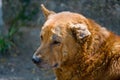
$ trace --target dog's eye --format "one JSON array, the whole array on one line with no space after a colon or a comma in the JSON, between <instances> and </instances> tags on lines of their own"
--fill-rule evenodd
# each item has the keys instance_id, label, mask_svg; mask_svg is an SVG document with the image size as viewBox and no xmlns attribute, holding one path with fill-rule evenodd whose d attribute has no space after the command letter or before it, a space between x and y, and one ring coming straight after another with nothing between
<instances>
[{"instance_id":1,"label":"dog's eye","mask_svg":"<svg viewBox=\"0 0 120 80\"><path fill-rule=\"evenodd\" d=\"M62 42L57 41L53 41L53 43L51 44L57 45L61 43Z\"/></svg>"},{"instance_id":2,"label":"dog's eye","mask_svg":"<svg viewBox=\"0 0 120 80\"><path fill-rule=\"evenodd\" d=\"M40 36L41 40L43 40L43 36L42 35Z\"/></svg>"}]
</instances>

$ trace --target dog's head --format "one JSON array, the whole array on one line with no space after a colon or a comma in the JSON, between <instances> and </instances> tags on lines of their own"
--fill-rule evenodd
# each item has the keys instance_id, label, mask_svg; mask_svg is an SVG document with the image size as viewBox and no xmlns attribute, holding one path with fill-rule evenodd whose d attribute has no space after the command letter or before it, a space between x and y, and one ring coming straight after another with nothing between
<instances>
[{"instance_id":1,"label":"dog's head","mask_svg":"<svg viewBox=\"0 0 120 80\"><path fill-rule=\"evenodd\" d=\"M40 65L40 63L48 63L53 67L59 67L63 64L62 63L68 60L75 55L76 52L77 54L77 48L79 48L79 42L78 44L77 40L81 41L85 38L89 37L91 34L88 28L88 26L86 18L81 15L76 13L66 12L56 13L47 9L42 5L42 9L45 16L47 20L46 21L43 26L41 30L40 36L41 40L41 44L39 48L36 51L33 56L33 60L36 64Z\"/></svg>"}]
</instances>

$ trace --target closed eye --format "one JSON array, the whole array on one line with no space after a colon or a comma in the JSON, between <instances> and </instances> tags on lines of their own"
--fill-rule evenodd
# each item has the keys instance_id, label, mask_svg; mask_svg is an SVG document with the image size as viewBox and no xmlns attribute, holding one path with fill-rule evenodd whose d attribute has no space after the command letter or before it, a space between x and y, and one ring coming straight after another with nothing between
<instances>
[{"instance_id":1,"label":"closed eye","mask_svg":"<svg viewBox=\"0 0 120 80\"><path fill-rule=\"evenodd\" d=\"M61 37L55 34L53 34L52 39L52 45L60 45L61 41Z\"/></svg>"},{"instance_id":2,"label":"closed eye","mask_svg":"<svg viewBox=\"0 0 120 80\"><path fill-rule=\"evenodd\" d=\"M53 41L52 45L53 43L53 45L57 45L61 43L60 41Z\"/></svg>"},{"instance_id":3,"label":"closed eye","mask_svg":"<svg viewBox=\"0 0 120 80\"><path fill-rule=\"evenodd\" d=\"M43 40L43 36L42 35L40 36L41 40Z\"/></svg>"}]
</instances>

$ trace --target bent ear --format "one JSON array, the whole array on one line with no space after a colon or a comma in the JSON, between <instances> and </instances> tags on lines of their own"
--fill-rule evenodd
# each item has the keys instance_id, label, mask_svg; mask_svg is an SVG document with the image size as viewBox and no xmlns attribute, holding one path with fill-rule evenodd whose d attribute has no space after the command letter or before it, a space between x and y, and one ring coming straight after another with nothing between
<instances>
[{"instance_id":1,"label":"bent ear","mask_svg":"<svg viewBox=\"0 0 120 80\"><path fill-rule=\"evenodd\" d=\"M51 14L55 14L55 12L51 11L46 8L45 7L42 3L41 6L42 11L46 18L49 18L47 17Z\"/></svg>"},{"instance_id":2,"label":"bent ear","mask_svg":"<svg viewBox=\"0 0 120 80\"><path fill-rule=\"evenodd\" d=\"M70 24L70 27L73 32L75 35L77 39L82 39L86 37L91 35L90 31L88 30L87 25L80 23L76 23L78 24Z\"/></svg>"}]
</instances>

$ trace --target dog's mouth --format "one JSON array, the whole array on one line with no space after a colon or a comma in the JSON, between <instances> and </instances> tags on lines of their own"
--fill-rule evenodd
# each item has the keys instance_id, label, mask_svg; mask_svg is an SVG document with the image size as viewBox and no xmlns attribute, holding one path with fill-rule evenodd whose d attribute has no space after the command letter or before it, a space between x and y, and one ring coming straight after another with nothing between
<instances>
[{"instance_id":1,"label":"dog's mouth","mask_svg":"<svg viewBox=\"0 0 120 80\"><path fill-rule=\"evenodd\" d=\"M51 68L58 68L59 64L56 62L53 64L49 64L49 61L46 61L42 59L35 56L34 55L32 61L40 68L44 68L48 69Z\"/></svg>"},{"instance_id":2,"label":"dog's mouth","mask_svg":"<svg viewBox=\"0 0 120 80\"><path fill-rule=\"evenodd\" d=\"M56 62L53 66L52 64L52 68L58 68L59 66L58 62L57 64Z\"/></svg>"},{"instance_id":3,"label":"dog's mouth","mask_svg":"<svg viewBox=\"0 0 120 80\"><path fill-rule=\"evenodd\" d=\"M36 63L37 67L46 69L50 69L51 67L49 64L45 63L39 63L41 64L37 64Z\"/></svg>"},{"instance_id":4,"label":"dog's mouth","mask_svg":"<svg viewBox=\"0 0 120 80\"><path fill-rule=\"evenodd\" d=\"M35 65L38 67L44 69L55 69L59 67L59 64L57 63L53 65L51 65L47 63L40 63Z\"/></svg>"},{"instance_id":5,"label":"dog's mouth","mask_svg":"<svg viewBox=\"0 0 120 80\"><path fill-rule=\"evenodd\" d=\"M46 61L41 61L43 62L35 63L37 67L47 69L55 69L59 67L59 64L57 63L51 64L53 65L50 64Z\"/></svg>"},{"instance_id":6,"label":"dog's mouth","mask_svg":"<svg viewBox=\"0 0 120 80\"><path fill-rule=\"evenodd\" d=\"M50 69L51 67L46 61L42 61L38 63L35 63L35 65L39 68L46 69Z\"/></svg>"}]
</instances>

